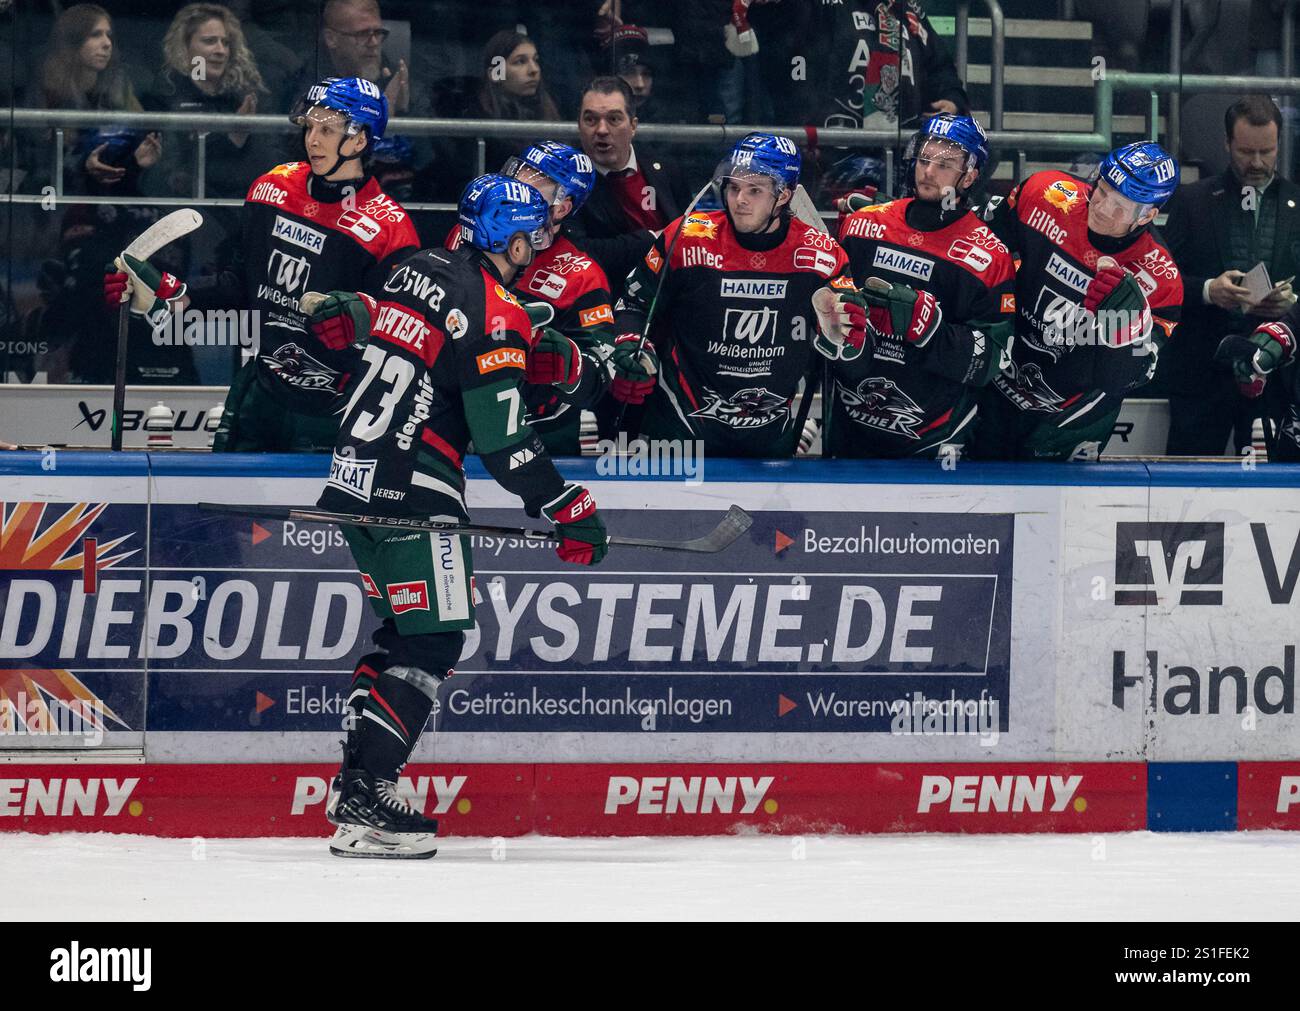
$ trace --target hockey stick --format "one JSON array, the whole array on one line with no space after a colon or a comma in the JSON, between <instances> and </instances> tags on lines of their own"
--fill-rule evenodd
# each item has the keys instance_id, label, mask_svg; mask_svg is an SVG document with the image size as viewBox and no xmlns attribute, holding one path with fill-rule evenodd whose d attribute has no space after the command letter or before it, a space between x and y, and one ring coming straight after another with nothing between
<instances>
[{"instance_id":1,"label":"hockey stick","mask_svg":"<svg viewBox=\"0 0 1300 1011\"><path fill-rule=\"evenodd\" d=\"M793 216L816 230L829 235L829 229L803 185L798 184L792 196L790 206ZM822 458L828 457L831 404L831 364L823 358L820 378L822 438ZM802 433L803 424L810 410L815 384L809 383L799 409L795 432Z\"/></svg>"},{"instance_id":2,"label":"hockey stick","mask_svg":"<svg viewBox=\"0 0 1300 1011\"><path fill-rule=\"evenodd\" d=\"M147 260L165 246L198 228L202 223L202 216L193 209L185 208L173 212L158 220L128 245L123 253L140 260ZM129 322L129 292L124 292L118 310L111 450L118 451L122 450L126 371Z\"/></svg>"},{"instance_id":3,"label":"hockey stick","mask_svg":"<svg viewBox=\"0 0 1300 1011\"><path fill-rule=\"evenodd\" d=\"M667 248L658 281L647 312L637 348L638 356L642 351L649 334L651 325L663 286L670 269L671 256L684 228L679 226ZM704 195L714 184L712 177L696 194L681 217L684 226L685 219L690 215ZM616 419L616 430L621 430L628 403L624 402L620 406Z\"/></svg>"},{"instance_id":4,"label":"hockey stick","mask_svg":"<svg viewBox=\"0 0 1300 1011\"><path fill-rule=\"evenodd\" d=\"M546 541L559 544L561 538L556 531L543 531L490 525L449 523L412 517L391 517L341 513L315 509L272 505L247 505L201 502L197 506L204 511L300 522L312 522L384 529L397 529L458 534L477 534ZM609 535L607 543L612 545L701 553L715 553L725 549L749 529L753 521L752 516L738 506L732 505L715 527L704 536L682 541L649 539Z\"/></svg>"}]
</instances>

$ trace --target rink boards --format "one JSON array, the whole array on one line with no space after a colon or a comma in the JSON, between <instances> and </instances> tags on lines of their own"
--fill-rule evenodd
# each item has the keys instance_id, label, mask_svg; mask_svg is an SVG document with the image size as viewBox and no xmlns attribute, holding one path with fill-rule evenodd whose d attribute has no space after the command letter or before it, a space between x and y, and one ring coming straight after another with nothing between
<instances>
[{"instance_id":1,"label":"rink boards","mask_svg":"<svg viewBox=\"0 0 1300 1011\"><path fill-rule=\"evenodd\" d=\"M1263 785L1242 771L1300 758L1300 728L1295 715L1296 586L1300 572L1299 470L1290 467L1128 464L1040 466L705 461L703 480L606 473L605 460L565 463L565 476L589 484L611 531L677 539L704 534L732 502L754 514L754 527L727 551L709 557L620 548L592 570L562 565L551 550L508 540L475 539L477 622L417 755L430 783L460 768L482 785L459 831L637 832L719 830L808 831L819 811L845 830L1113 830L1159 824L1170 788L1150 763L1212 763L1231 772L1232 793L1214 793L1215 818L1252 828L1261 816L1292 821L1286 773ZM51 801L25 789L15 802L4 783L59 778L41 758L116 756L147 763L115 766L114 783L149 769L130 797L170 825L187 803L179 776L201 764L208 782L257 782L282 769L251 818L295 834L280 792L287 781L320 780L337 755L344 689L376 623L341 536L331 528L200 513L195 501L312 504L328 469L325 458L63 453L0 456L0 756L42 766L32 776L0 763L0 826L64 816L44 814ZM528 525L520 509L471 461L470 505L477 522ZM663 778L593 822L567 812L603 806L614 764L635 780ZM950 789L958 809L945 815L918 792L963 763L977 763ZM1054 812L1053 776L1066 789L1076 766L1092 771ZM737 814L774 768L783 770L750 812ZM1029 781L991 778L985 767L1021 769ZM730 779L734 812L716 808ZM126 803L118 817L148 832ZM973 775L975 812L963 810ZM1041 787L1045 811L1030 810Z\"/></svg>"}]
</instances>

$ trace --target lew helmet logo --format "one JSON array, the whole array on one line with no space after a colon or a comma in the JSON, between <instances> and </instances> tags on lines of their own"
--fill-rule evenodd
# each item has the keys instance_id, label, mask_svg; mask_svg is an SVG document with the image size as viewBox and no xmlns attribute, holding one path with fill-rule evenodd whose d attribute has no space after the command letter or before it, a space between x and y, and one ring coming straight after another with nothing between
<instances>
[{"instance_id":1,"label":"lew helmet logo","mask_svg":"<svg viewBox=\"0 0 1300 1011\"><path fill-rule=\"evenodd\" d=\"M1042 813L1046 810L1055 813L1063 812L1070 803L1082 781L1082 776L1037 776L1017 775L995 776L945 776L927 775L922 778L916 813L927 813L937 806L949 813L1027 812ZM1087 803L1081 798L1074 803L1075 811L1083 812Z\"/></svg>"},{"instance_id":2,"label":"lew helmet logo","mask_svg":"<svg viewBox=\"0 0 1300 1011\"><path fill-rule=\"evenodd\" d=\"M777 803L771 799L764 805L764 798L774 781L774 777L645 777L611 776L608 783L604 813L611 816L634 805L635 814L754 814L762 804L767 813L775 813Z\"/></svg>"},{"instance_id":3,"label":"lew helmet logo","mask_svg":"<svg viewBox=\"0 0 1300 1011\"><path fill-rule=\"evenodd\" d=\"M1224 561L1224 523L1167 522L1163 523L1119 522L1116 528L1115 604L1121 606L1221 605L1223 601Z\"/></svg>"},{"instance_id":4,"label":"lew helmet logo","mask_svg":"<svg viewBox=\"0 0 1300 1011\"><path fill-rule=\"evenodd\" d=\"M429 600L426 580L406 583L387 584L386 588L391 609L395 615L416 610L429 611Z\"/></svg>"}]
</instances>

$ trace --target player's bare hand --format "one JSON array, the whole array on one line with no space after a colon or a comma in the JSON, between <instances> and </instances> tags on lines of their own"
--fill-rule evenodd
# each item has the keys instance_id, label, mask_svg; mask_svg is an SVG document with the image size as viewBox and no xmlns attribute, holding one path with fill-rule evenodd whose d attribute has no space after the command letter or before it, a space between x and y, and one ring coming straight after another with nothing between
<instances>
[{"instance_id":1,"label":"player's bare hand","mask_svg":"<svg viewBox=\"0 0 1300 1011\"><path fill-rule=\"evenodd\" d=\"M104 143L92 150L84 165L86 172L99 184L113 184L121 181L125 175L125 168L109 165L102 161L101 157L108 145Z\"/></svg>"},{"instance_id":2,"label":"player's bare hand","mask_svg":"<svg viewBox=\"0 0 1300 1011\"><path fill-rule=\"evenodd\" d=\"M1250 302L1250 291L1239 284L1245 275L1241 271L1229 269L1210 281L1208 294L1211 302L1218 307L1229 311L1242 308Z\"/></svg>"}]
</instances>

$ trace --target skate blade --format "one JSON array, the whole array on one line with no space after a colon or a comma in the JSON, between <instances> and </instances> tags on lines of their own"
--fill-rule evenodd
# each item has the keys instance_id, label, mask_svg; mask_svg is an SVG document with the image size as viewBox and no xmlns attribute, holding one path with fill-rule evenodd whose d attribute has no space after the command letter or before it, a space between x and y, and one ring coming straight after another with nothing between
<instances>
[{"instance_id":1,"label":"skate blade","mask_svg":"<svg viewBox=\"0 0 1300 1011\"><path fill-rule=\"evenodd\" d=\"M348 858L391 859L427 859L433 857L437 851L433 844L437 838L430 834L396 834L361 826L340 825L330 843L330 853L336 856Z\"/></svg>"}]
</instances>

